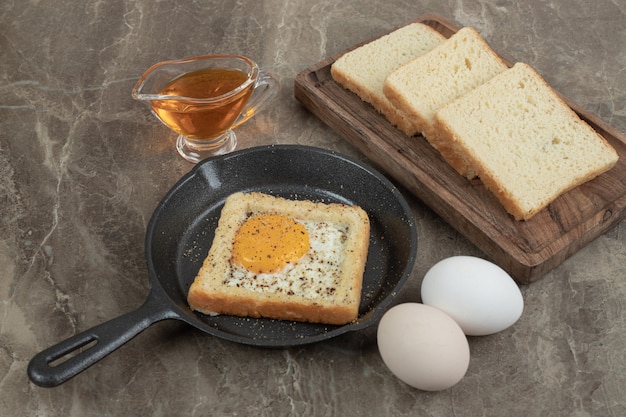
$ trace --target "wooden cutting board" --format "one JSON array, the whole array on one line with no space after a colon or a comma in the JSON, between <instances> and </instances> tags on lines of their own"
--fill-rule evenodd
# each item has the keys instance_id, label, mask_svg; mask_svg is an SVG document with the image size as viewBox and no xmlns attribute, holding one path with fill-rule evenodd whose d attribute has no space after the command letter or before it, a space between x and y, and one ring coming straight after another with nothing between
<instances>
[{"instance_id":1,"label":"wooden cutting board","mask_svg":"<svg viewBox=\"0 0 626 417\"><path fill-rule=\"evenodd\" d=\"M586 121L614 147L621 157L613 169L563 195L528 221L515 221L502 207L497 199L477 180L470 181L456 173L428 143L422 136L409 138L393 126L369 105L334 81L330 73L330 66L342 53L327 59L300 72L295 79L295 97L314 114L422 201L483 251L520 283L529 283L539 278L560 264L588 243L614 226L626 216L626 137L594 115L564 97L565 102ZM460 28L438 15L428 14L414 20L431 26L448 38ZM369 40L349 49L360 46Z\"/></svg>"}]
</instances>

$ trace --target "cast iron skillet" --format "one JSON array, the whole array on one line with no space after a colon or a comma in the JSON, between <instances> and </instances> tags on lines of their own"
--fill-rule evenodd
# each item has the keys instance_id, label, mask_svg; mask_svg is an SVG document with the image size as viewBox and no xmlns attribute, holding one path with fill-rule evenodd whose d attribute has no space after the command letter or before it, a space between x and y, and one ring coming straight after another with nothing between
<instances>
[{"instance_id":1,"label":"cast iron skillet","mask_svg":"<svg viewBox=\"0 0 626 417\"><path fill-rule=\"evenodd\" d=\"M264 347L286 347L322 341L350 331L363 329L378 321L409 276L416 256L417 236L413 217L407 203L392 183L376 171L354 160L330 151L305 146L284 145L251 148L200 162L172 188L157 207L148 225L145 244L150 289L146 301L138 309L87 330L39 353L29 362L28 375L35 384L45 387L57 386L89 367L156 322L167 319L181 320L207 333L233 342ZM186 302L187 292L210 247L221 209L227 196L238 191L259 191L292 199L303 199L359 205L369 214L371 225L370 245L363 284L362 300L357 321L341 326L262 319L241 318L224 315L211 317L192 312Z\"/></svg>"}]
</instances>

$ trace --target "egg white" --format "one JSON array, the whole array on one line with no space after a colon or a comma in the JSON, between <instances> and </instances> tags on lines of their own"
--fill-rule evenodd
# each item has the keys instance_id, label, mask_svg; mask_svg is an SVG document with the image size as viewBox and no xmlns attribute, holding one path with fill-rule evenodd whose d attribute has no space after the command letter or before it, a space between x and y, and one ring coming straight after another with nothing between
<instances>
[{"instance_id":1,"label":"egg white","mask_svg":"<svg viewBox=\"0 0 626 417\"><path fill-rule=\"evenodd\" d=\"M344 251L347 239L347 227L334 225L327 222L320 222L300 220L295 220L304 225L309 235L310 248L306 254L295 263L289 263L280 271L272 273L264 273L258 274L230 261L230 275L226 282L226 286L234 286L257 292L300 296L307 299L317 299L332 300L337 287L344 258Z\"/></svg>"}]
</instances>

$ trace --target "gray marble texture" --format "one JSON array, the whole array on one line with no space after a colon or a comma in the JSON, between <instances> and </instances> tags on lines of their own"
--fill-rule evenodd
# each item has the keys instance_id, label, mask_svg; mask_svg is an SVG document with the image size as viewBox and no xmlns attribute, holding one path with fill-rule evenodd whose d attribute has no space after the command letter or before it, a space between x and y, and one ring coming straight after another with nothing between
<instances>
[{"instance_id":1,"label":"gray marble texture","mask_svg":"<svg viewBox=\"0 0 626 417\"><path fill-rule=\"evenodd\" d=\"M240 1L10 0L0 3L0 416L413 416L626 416L626 221L621 222L537 282L522 287L525 312L516 325L496 335L470 338L471 362L464 380L447 391L429 393L410 388L392 376L383 364L376 348L375 328L319 344L288 349L266 350L222 341L176 321L156 324L96 365L57 388L40 388L29 382L25 368L34 354L61 340L140 306L149 289L143 249L146 225L159 200L178 179L193 167L175 154L173 134L157 122L145 106L132 100L129 92L143 71L158 61L222 52L248 55L280 78L283 87L275 104L238 130L241 148L272 143L306 144L331 149L365 160L363 156L301 106L293 97L293 79L299 71L355 44L432 11L460 25L474 26L505 58L530 63L558 90L621 131L626 133L626 3L622 0L484 0ZM420 280L431 265L449 255L484 255L421 202L407 194L415 215L420 238L417 264L398 301L418 301Z\"/></svg>"}]
</instances>

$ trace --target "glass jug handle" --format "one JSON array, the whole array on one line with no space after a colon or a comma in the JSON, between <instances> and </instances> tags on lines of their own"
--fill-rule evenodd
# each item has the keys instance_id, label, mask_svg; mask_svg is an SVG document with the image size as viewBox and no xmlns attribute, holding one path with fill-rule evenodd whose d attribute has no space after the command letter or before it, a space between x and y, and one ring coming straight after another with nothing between
<instances>
[{"instance_id":1,"label":"glass jug handle","mask_svg":"<svg viewBox=\"0 0 626 417\"><path fill-rule=\"evenodd\" d=\"M269 72L260 71L259 75L255 84L253 92L246 106L231 128L232 129L242 124L251 118L270 102L273 97L277 94L280 89L280 85L278 79Z\"/></svg>"}]
</instances>

